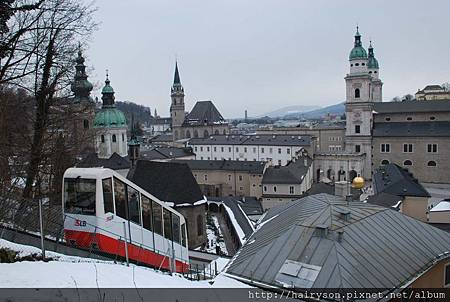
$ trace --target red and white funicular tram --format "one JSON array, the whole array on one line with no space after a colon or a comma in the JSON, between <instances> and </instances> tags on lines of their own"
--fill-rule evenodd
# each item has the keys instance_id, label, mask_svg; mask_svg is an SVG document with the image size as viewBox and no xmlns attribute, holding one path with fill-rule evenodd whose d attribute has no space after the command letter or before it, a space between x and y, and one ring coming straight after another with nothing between
<instances>
[{"instance_id":1,"label":"red and white funicular tram","mask_svg":"<svg viewBox=\"0 0 450 302\"><path fill-rule=\"evenodd\" d=\"M129 259L137 262L146 264L157 268L170 269L180 272L187 271L189 262L185 218L179 213L113 170L101 168L68 168L64 174L63 191L64 229L66 242L82 248L96 249L115 256L126 257L126 245Z\"/></svg>"}]
</instances>

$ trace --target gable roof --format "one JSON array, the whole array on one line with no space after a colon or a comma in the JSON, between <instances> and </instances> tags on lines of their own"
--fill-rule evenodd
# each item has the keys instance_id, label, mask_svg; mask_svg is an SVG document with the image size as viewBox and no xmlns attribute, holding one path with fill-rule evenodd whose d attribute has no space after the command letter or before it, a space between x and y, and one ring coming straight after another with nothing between
<instances>
[{"instance_id":1,"label":"gable roof","mask_svg":"<svg viewBox=\"0 0 450 302\"><path fill-rule=\"evenodd\" d=\"M423 137L446 137L450 136L450 121L426 121L424 122L375 122L373 129L373 137L416 137L418 136ZM426 100L421 102L427 102Z\"/></svg>"},{"instance_id":2,"label":"gable roof","mask_svg":"<svg viewBox=\"0 0 450 302\"><path fill-rule=\"evenodd\" d=\"M423 101L413 100L415 101L391 102L378 102L374 103L374 111L377 113L389 114L390 113L404 113L427 112L450 112L450 100L435 100Z\"/></svg>"},{"instance_id":3,"label":"gable roof","mask_svg":"<svg viewBox=\"0 0 450 302\"><path fill-rule=\"evenodd\" d=\"M205 125L220 124L225 124L226 122L220 113L212 102L213 101L198 101L194 106L190 113L186 117L183 124L185 126Z\"/></svg>"},{"instance_id":4,"label":"gable roof","mask_svg":"<svg viewBox=\"0 0 450 302\"><path fill-rule=\"evenodd\" d=\"M385 208L360 202L346 202L343 198L326 194L319 194L306 197L269 210L258 227L231 261L226 270L226 274L247 282L262 286L316 288L398 288L406 284L422 273L437 261L450 256L450 234L395 211Z\"/></svg>"},{"instance_id":5,"label":"gable roof","mask_svg":"<svg viewBox=\"0 0 450 302\"><path fill-rule=\"evenodd\" d=\"M175 206L183 204L193 204L203 199L203 195L196 181L189 168L186 164L169 162L159 162L144 160L138 160L133 168L131 168L127 176L128 179L132 181L145 190L161 200L167 202L175 203Z\"/></svg>"},{"instance_id":6,"label":"gable roof","mask_svg":"<svg viewBox=\"0 0 450 302\"><path fill-rule=\"evenodd\" d=\"M213 170L232 171L247 172L253 174L263 174L267 162L261 161L245 161L227 160L174 160L173 162L185 163L189 166L191 170Z\"/></svg>"},{"instance_id":7,"label":"gable roof","mask_svg":"<svg viewBox=\"0 0 450 302\"><path fill-rule=\"evenodd\" d=\"M106 159L97 157L99 156L95 153L91 153L75 166L80 168L99 167L108 168L114 170L130 169L131 165L130 161L128 160L128 156L122 158L118 153L113 153L110 158Z\"/></svg>"},{"instance_id":8,"label":"gable roof","mask_svg":"<svg viewBox=\"0 0 450 302\"><path fill-rule=\"evenodd\" d=\"M289 162L287 166L271 166L267 168L264 174L262 181L263 184L301 184L312 163L312 158L305 156L307 157L301 157L294 162L294 161ZM306 158L306 167L304 162Z\"/></svg>"},{"instance_id":9,"label":"gable roof","mask_svg":"<svg viewBox=\"0 0 450 302\"><path fill-rule=\"evenodd\" d=\"M412 174L405 169L396 164L392 164L392 163L384 166L380 166L378 170L374 174L373 179L373 183L374 193L377 194L384 192L392 195L401 196L409 196L426 197L430 197L430 195L424 187L414 178Z\"/></svg>"}]
</instances>

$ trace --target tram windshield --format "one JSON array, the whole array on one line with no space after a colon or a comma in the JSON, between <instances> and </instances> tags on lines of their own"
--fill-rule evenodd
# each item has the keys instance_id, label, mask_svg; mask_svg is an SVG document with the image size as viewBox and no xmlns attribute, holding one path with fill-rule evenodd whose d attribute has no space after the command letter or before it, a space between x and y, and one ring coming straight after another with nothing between
<instances>
[{"instance_id":1,"label":"tram windshield","mask_svg":"<svg viewBox=\"0 0 450 302\"><path fill-rule=\"evenodd\" d=\"M96 182L95 179L67 178L64 179L64 180L64 206L66 214L67 213L89 215L95 215Z\"/></svg>"}]
</instances>

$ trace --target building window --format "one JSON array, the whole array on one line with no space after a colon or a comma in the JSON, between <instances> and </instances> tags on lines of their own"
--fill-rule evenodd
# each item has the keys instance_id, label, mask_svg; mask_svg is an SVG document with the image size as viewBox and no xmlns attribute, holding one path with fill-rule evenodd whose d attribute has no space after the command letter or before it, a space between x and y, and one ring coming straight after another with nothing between
<instances>
[{"instance_id":1,"label":"building window","mask_svg":"<svg viewBox=\"0 0 450 302\"><path fill-rule=\"evenodd\" d=\"M389 163L389 161L385 159L386 160L382 160L381 165L388 165Z\"/></svg>"},{"instance_id":2,"label":"building window","mask_svg":"<svg viewBox=\"0 0 450 302\"><path fill-rule=\"evenodd\" d=\"M430 153L437 153L438 151L438 145L436 144L428 144L427 147L427 152Z\"/></svg>"},{"instance_id":3,"label":"building window","mask_svg":"<svg viewBox=\"0 0 450 302\"><path fill-rule=\"evenodd\" d=\"M105 142L105 138L104 135L101 135L101 142L104 143Z\"/></svg>"},{"instance_id":4,"label":"building window","mask_svg":"<svg viewBox=\"0 0 450 302\"><path fill-rule=\"evenodd\" d=\"M359 63L355 63L355 66L359 66Z\"/></svg>"},{"instance_id":5,"label":"building window","mask_svg":"<svg viewBox=\"0 0 450 302\"><path fill-rule=\"evenodd\" d=\"M86 118L83 122L84 129L89 129L89 120L86 120Z\"/></svg>"},{"instance_id":6,"label":"building window","mask_svg":"<svg viewBox=\"0 0 450 302\"><path fill-rule=\"evenodd\" d=\"M221 152L224 152L224 147L221 147Z\"/></svg>"},{"instance_id":7,"label":"building window","mask_svg":"<svg viewBox=\"0 0 450 302\"><path fill-rule=\"evenodd\" d=\"M264 192L267 192L267 186L264 186L263 188Z\"/></svg>"},{"instance_id":8,"label":"building window","mask_svg":"<svg viewBox=\"0 0 450 302\"><path fill-rule=\"evenodd\" d=\"M194 149L195 152L197 152L197 146L195 146Z\"/></svg>"},{"instance_id":9,"label":"building window","mask_svg":"<svg viewBox=\"0 0 450 302\"><path fill-rule=\"evenodd\" d=\"M210 147L208 145L207 147L207 152L211 151L210 150Z\"/></svg>"},{"instance_id":10,"label":"building window","mask_svg":"<svg viewBox=\"0 0 450 302\"><path fill-rule=\"evenodd\" d=\"M242 181L243 179L242 175L239 175L239 181Z\"/></svg>"},{"instance_id":11,"label":"building window","mask_svg":"<svg viewBox=\"0 0 450 302\"><path fill-rule=\"evenodd\" d=\"M202 153L203 150L203 146L200 146L200 150Z\"/></svg>"},{"instance_id":12,"label":"building window","mask_svg":"<svg viewBox=\"0 0 450 302\"><path fill-rule=\"evenodd\" d=\"M238 188L240 189L238 190L243 191L243 187L242 186Z\"/></svg>"},{"instance_id":13,"label":"building window","mask_svg":"<svg viewBox=\"0 0 450 302\"><path fill-rule=\"evenodd\" d=\"M357 153L361 152L361 146L359 145L355 145L355 152Z\"/></svg>"},{"instance_id":14,"label":"building window","mask_svg":"<svg viewBox=\"0 0 450 302\"><path fill-rule=\"evenodd\" d=\"M436 167L437 165L435 161L428 161L427 166L430 167Z\"/></svg>"},{"instance_id":15,"label":"building window","mask_svg":"<svg viewBox=\"0 0 450 302\"><path fill-rule=\"evenodd\" d=\"M247 153L247 147L244 147L244 153Z\"/></svg>"},{"instance_id":16,"label":"building window","mask_svg":"<svg viewBox=\"0 0 450 302\"><path fill-rule=\"evenodd\" d=\"M112 142L116 142L116 136L114 133L112 136Z\"/></svg>"},{"instance_id":17,"label":"building window","mask_svg":"<svg viewBox=\"0 0 450 302\"><path fill-rule=\"evenodd\" d=\"M360 98L360 90L358 87L356 90L355 88L354 95L355 93L355 98Z\"/></svg>"},{"instance_id":18,"label":"building window","mask_svg":"<svg viewBox=\"0 0 450 302\"><path fill-rule=\"evenodd\" d=\"M232 147L229 147L229 152L232 152Z\"/></svg>"},{"instance_id":19,"label":"building window","mask_svg":"<svg viewBox=\"0 0 450 302\"><path fill-rule=\"evenodd\" d=\"M208 180L207 175L206 173L204 176L204 180L207 181Z\"/></svg>"},{"instance_id":20,"label":"building window","mask_svg":"<svg viewBox=\"0 0 450 302\"><path fill-rule=\"evenodd\" d=\"M445 271L444 286L449 286L450 284L450 264L447 264L445 267Z\"/></svg>"},{"instance_id":21,"label":"building window","mask_svg":"<svg viewBox=\"0 0 450 302\"><path fill-rule=\"evenodd\" d=\"M278 165L281 166L282 165L282 161L280 160L278 160Z\"/></svg>"},{"instance_id":22,"label":"building window","mask_svg":"<svg viewBox=\"0 0 450 302\"><path fill-rule=\"evenodd\" d=\"M386 117L385 120L386 121L390 121L392 119L390 117Z\"/></svg>"},{"instance_id":23,"label":"building window","mask_svg":"<svg viewBox=\"0 0 450 302\"><path fill-rule=\"evenodd\" d=\"M264 148L262 146L261 150L261 153L264 153Z\"/></svg>"},{"instance_id":24,"label":"building window","mask_svg":"<svg viewBox=\"0 0 450 302\"><path fill-rule=\"evenodd\" d=\"M294 186L290 186L289 188L290 194L294 194Z\"/></svg>"},{"instance_id":25,"label":"building window","mask_svg":"<svg viewBox=\"0 0 450 302\"><path fill-rule=\"evenodd\" d=\"M228 175L228 181L231 181L231 175Z\"/></svg>"},{"instance_id":26,"label":"building window","mask_svg":"<svg viewBox=\"0 0 450 302\"><path fill-rule=\"evenodd\" d=\"M435 118L436 117L432 116L431 115L430 120L435 120Z\"/></svg>"},{"instance_id":27,"label":"building window","mask_svg":"<svg viewBox=\"0 0 450 302\"><path fill-rule=\"evenodd\" d=\"M236 147L236 152L239 152L239 149L240 148Z\"/></svg>"},{"instance_id":28,"label":"building window","mask_svg":"<svg viewBox=\"0 0 450 302\"><path fill-rule=\"evenodd\" d=\"M383 153L390 153L390 144L388 143L384 144L381 144L380 147L380 152Z\"/></svg>"},{"instance_id":29,"label":"building window","mask_svg":"<svg viewBox=\"0 0 450 302\"><path fill-rule=\"evenodd\" d=\"M122 141L125 141L125 136L122 132Z\"/></svg>"},{"instance_id":30,"label":"building window","mask_svg":"<svg viewBox=\"0 0 450 302\"><path fill-rule=\"evenodd\" d=\"M278 154L281 154L282 153L282 149L280 148L278 148Z\"/></svg>"},{"instance_id":31,"label":"building window","mask_svg":"<svg viewBox=\"0 0 450 302\"><path fill-rule=\"evenodd\" d=\"M360 125L355 125L355 133L359 134L361 129L360 130Z\"/></svg>"},{"instance_id":32,"label":"building window","mask_svg":"<svg viewBox=\"0 0 450 302\"><path fill-rule=\"evenodd\" d=\"M413 151L413 144L403 144L403 152L406 153L412 153Z\"/></svg>"},{"instance_id":33,"label":"building window","mask_svg":"<svg viewBox=\"0 0 450 302\"><path fill-rule=\"evenodd\" d=\"M407 117L407 120L410 121L412 120L412 117Z\"/></svg>"},{"instance_id":34,"label":"building window","mask_svg":"<svg viewBox=\"0 0 450 302\"><path fill-rule=\"evenodd\" d=\"M273 186L273 191L276 192L277 192L277 187L275 186Z\"/></svg>"},{"instance_id":35,"label":"building window","mask_svg":"<svg viewBox=\"0 0 450 302\"><path fill-rule=\"evenodd\" d=\"M405 166L412 166L412 161L410 160L405 160L403 164Z\"/></svg>"},{"instance_id":36,"label":"building window","mask_svg":"<svg viewBox=\"0 0 450 302\"><path fill-rule=\"evenodd\" d=\"M214 146L214 152L218 151L217 150L216 146L215 148Z\"/></svg>"},{"instance_id":37,"label":"building window","mask_svg":"<svg viewBox=\"0 0 450 302\"><path fill-rule=\"evenodd\" d=\"M253 147L253 153L256 153L256 147Z\"/></svg>"},{"instance_id":38,"label":"building window","mask_svg":"<svg viewBox=\"0 0 450 302\"><path fill-rule=\"evenodd\" d=\"M290 149L288 148L286 150L288 155L289 153L290 155Z\"/></svg>"}]
</instances>

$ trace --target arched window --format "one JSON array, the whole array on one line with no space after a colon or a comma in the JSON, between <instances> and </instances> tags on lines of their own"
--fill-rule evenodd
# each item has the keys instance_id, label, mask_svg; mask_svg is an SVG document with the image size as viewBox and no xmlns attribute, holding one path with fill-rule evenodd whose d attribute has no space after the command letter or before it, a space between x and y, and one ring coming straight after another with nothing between
<instances>
[{"instance_id":1,"label":"arched window","mask_svg":"<svg viewBox=\"0 0 450 302\"><path fill-rule=\"evenodd\" d=\"M226 130L224 128L223 133L224 136L226 134Z\"/></svg>"},{"instance_id":2,"label":"arched window","mask_svg":"<svg viewBox=\"0 0 450 302\"><path fill-rule=\"evenodd\" d=\"M101 135L101 142L104 143L105 142L105 138L104 135Z\"/></svg>"},{"instance_id":3,"label":"arched window","mask_svg":"<svg viewBox=\"0 0 450 302\"><path fill-rule=\"evenodd\" d=\"M372 71L369 71L369 74L372 74Z\"/></svg>"},{"instance_id":4,"label":"arched window","mask_svg":"<svg viewBox=\"0 0 450 302\"><path fill-rule=\"evenodd\" d=\"M206 130L204 130L204 136L205 138L209 137L209 132Z\"/></svg>"},{"instance_id":5,"label":"arched window","mask_svg":"<svg viewBox=\"0 0 450 302\"><path fill-rule=\"evenodd\" d=\"M86 118L83 122L84 129L89 129L89 120L86 120Z\"/></svg>"},{"instance_id":6,"label":"arched window","mask_svg":"<svg viewBox=\"0 0 450 302\"><path fill-rule=\"evenodd\" d=\"M275 192L277 192L277 187L275 185L273 188L274 193Z\"/></svg>"},{"instance_id":7,"label":"arched window","mask_svg":"<svg viewBox=\"0 0 450 302\"><path fill-rule=\"evenodd\" d=\"M435 120L435 118L436 117L432 116L431 115L430 120Z\"/></svg>"},{"instance_id":8,"label":"arched window","mask_svg":"<svg viewBox=\"0 0 450 302\"><path fill-rule=\"evenodd\" d=\"M359 63L355 63L355 66L359 66Z\"/></svg>"},{"instance_id":9,"label":"arched window","mask_svg":"<svg viewBox=\"0 0 450 302\"><path fill-rule=\"evenodd\" d=\"M122 134L122 141L125 141L125 137L123 133Z\"/></svg>"},{"instance_id":10,"label":"arched window","mask_svg":"<svg viewBox=\"0 0 450 302\"><path fill-rule=\"evenodd\" d=\"M432 167L436 167L437 165L435 161L428 161L427 166Z\"/></svg>"},{"instance_id":11,"label":"arched window","mask_svg":"<svg viewBox=\"0 0 450 302\"><path fill-rule=\"evenodd\" d=\"M203 234L203 217L202 215L198 215L197 218L197 234L198 236L202 236Z\"/></svg>"},{"instance_id":12,"label":"arched window","mask_svg":"<svg viewBox=\"0 0 450 302\"><path fill-rule=\"evenodd\" d=\"M198 131L196 130L194 130L194 138L198 138Z\"/></svg>"},{"instance_id":13,"label":"arched window","mask_svg":"<svg viewBox=\"0 0 450 302\"><path fill-rule=\"evenodd\" d=\"M410 160L405 160L403 164L405 166L412 166L412 161Z\"/></svg>"},{"instance_id":14,"label":"arched window","mask_svg":"<svg viewBox=\"0 0 450 302\"><path fill-rule=\"evenodd\" d=\"M356 89L355 90L355 98L360 98L360 89L358 88Z\"/></svg>"},{"instance_id":15,"label":"arched window","mask_svg":"<svg viewBox=\"0 0 450 302\"><path fill-rule=\"evenodd\" d=\"M389 160L385 160L387 159L383 160L382 159L381 165L388 165L389 164Z\"/></svg>"},{"instance_id":16,"label":"arched window","mask_svg":"<svg viewBox=\"0 0 450 302\"><path fill-rule=\"evenodd\" d=\"M374 71L375 75L377 72L378 71Z\"/></svg>"},{"instance_id":17,"label":"arched window","mask_svg":"<svg viewBox=\"0 0 450 302\"><path fill-rule=\"evenodd\" d=\"M407 120L410 121L412 120L412 117L407 117Z\"/></svg>"},{"instance_id":18,"label":"arched window","mask_svg":"<svg viewBox=\"0 0 450 302\"><path fill-rule=\"evenodd\" d=\"M363 66L365 66L365 63L360 64Z\"/></svg>"},{"instance_id":19,"label":"arched window","mask_svg":"<svg viewBox=\"0 0 450 302\"><path fill-rule=\"evenodd\" d=\"M112 136L112 142L116 142L116 136L114 133Z\"/></svg>"},{"instance_id":20,"label":"arched window","mask_svg":"<svg viewBox=\"0 0 450 302\"><path fill-rule=\"evenodd\" d=\"M191 135L189 130L187 130L186 133L186 138L191 138Z\"/></svg>"},{"instance_id":21,"label":"arched window","mask_svg":"<svg viewBox=\"0 0 450 302\"><path fill-rule=\"evenodd\" d=\"M215 135L219 135L219 130L216 129L214 133Z\"/></svg>"}]
</instances>

